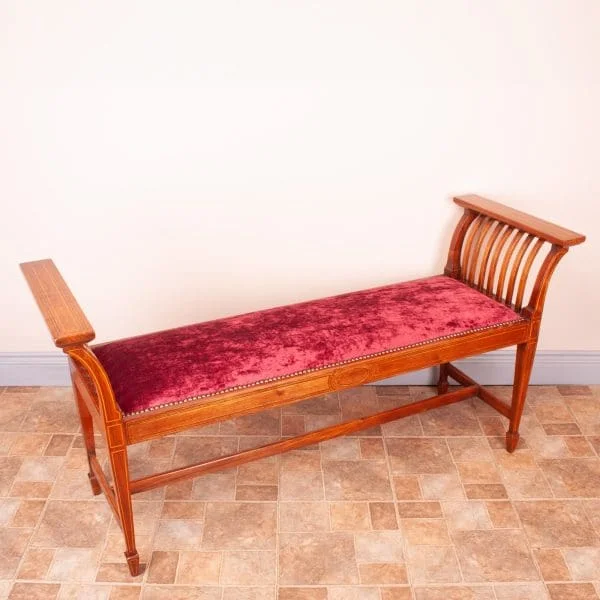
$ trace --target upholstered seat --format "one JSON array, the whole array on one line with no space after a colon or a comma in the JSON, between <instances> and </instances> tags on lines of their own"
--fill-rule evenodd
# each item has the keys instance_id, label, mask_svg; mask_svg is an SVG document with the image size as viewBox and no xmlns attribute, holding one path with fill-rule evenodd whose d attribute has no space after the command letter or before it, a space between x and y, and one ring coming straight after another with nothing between
<instances>
[{"instance_id":1,"label":"upholstered seat","mask_svg":"<svg viewBox=\"0 0 600 600\"><path fill-rule=\"evenodd\" d=\"M521 318L513 310L455 279L443 275L321 299L178 328L97 345L93 349L110 378L119 406L126 415L156 409L162 406L213 396L233 388L253 386L274 378L278 379L412 346L425 344L447 337L455 337L517 321Z\"/></svg>"}]
</instances>

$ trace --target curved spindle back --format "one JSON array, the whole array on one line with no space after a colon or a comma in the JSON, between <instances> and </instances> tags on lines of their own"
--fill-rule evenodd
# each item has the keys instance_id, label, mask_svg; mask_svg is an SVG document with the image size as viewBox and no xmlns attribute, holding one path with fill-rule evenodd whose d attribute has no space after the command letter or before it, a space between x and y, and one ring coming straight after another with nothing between
<instances>
[{"instance_id":1,"label":"curved spindle back","mask_svg":"<svg viewBox=\"0 0 600 600\"><path fill-rule=\"evenodd\" d=\"M455 197L456 203L464 207L465 211L454 233L448 257L445 273L462 281L519 312L532 316L541 313L549 279L557 263L571 245L581 243L585 238L581 235L486 199L476 196Z\"/></svg>"}]
</instances>

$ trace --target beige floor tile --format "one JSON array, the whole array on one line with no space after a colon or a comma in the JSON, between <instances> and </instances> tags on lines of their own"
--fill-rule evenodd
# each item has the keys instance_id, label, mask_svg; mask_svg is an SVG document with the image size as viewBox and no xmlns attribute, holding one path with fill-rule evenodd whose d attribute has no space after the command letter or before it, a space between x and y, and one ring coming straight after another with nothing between
<instances>
[{"instance_id":1,"label":"beige floor tile","mask_svg":"<svg viewBox=\"0 0 600 600\"><path fill-rule=\"evenodd\" d=\"M69 389L11 392L11 403L0 406L0 524L0 581L8 592L13 577L54 587L21 586L16 593L28 598L46 594L62 600L323 600L473 600L547 599L540 575L550 584L551 600L598 598L592 582L600 586L600 482L600 389L531 388L522 426L522 439L517 452L508 455L503 446L507 421L481 402L473 400L374 428L361 435L349 436L152 491L134 499L138 549L143 563L150 562L145 576L132 580L127 571L122 534L102 497L93 497L86 474L89 467ZM430 388L370 388L325 397L130 447L131 468L142 473L207 458L273 440L325 424L402 405L431 394ZM105 461L102 438L98 437L99 456ZM510 397L510 386L498 390L502 397Z\"/></svg>"},{"instance_id":2,"label":"beige floor tile","mask_svg":"<svg viewBox=\"0 0 600 600\"><path fill-rule=\"evenodd\" d=\"M173 468L181 467L235 453L238 449L238 438L233 436L178 436L176 442L175 451L173 461Z\"/></svg>"},{"instance_id":3,"label":"beige floor tile","mask_svg":"<svg viewBox=\"0 0 600 600\"><path fill-rule=\"evenodd\" d=\"M360 563L395 563L402 562L404 558L403 553L403 539L402 534L398 531L374 531L372 532L356 532L354 538L354 543L357 561Z\"/></svg>"},{"instance_id":4,"label":"beige floor tile","mask_svg":"<svg viewBox=\"0 0 600 600\"><path fill-rule=\"evenodd\" d=\"M354 548L354 540L352 534L339 532L329 533L318 533L285 533L280 534L279 563L279 585L332 585L357 584L359 580Z\"/></svg>"},{"instance_id":5,"label":"beige floor tile","mask_svg":"<svg viewBox=\"0 0 600 600\"><path fill-rule=\"evenodd\" d=\"M118 586L111 586L111 590L109 600L139 600L140 595L142 590L141 586Z\"/></svg>"},{"instance_id":6,"label":"beige floor tile","mask_svg":"<svg viewBox=\"0 0 600 600\"><path fill-rule=\"evenodd\" d=\"M407 561L411 578L412 584L449 583L455 583L461 581L461 576L455 553L454 548L450 546L434 547L436 546L410 546L407 551Z\"/></svg>"},{"instance_id":7,"label":"beige floor tile","mask_svg":"<svg viewBox=\"0 0 600 600\"><path fill-rule=\"evenodd\" d=\"M280 458L281 471L286 472L290 471L299 472L321 472L321 455L319 451L316 452L308 449L302 450L294 450L281 455Z\"/></svg>"},{"instance_id":8,"label":"beige floor tile","mask_svg":"<svg viewBox=\"0 0 600 600\"><path fill-rule=\"evenodd\" d=\"M511 502L505 501L488 501L486 504L488 514L494 528L520 528L520 523L519 518Z\"/></svg>"},{"instance_id":9,"label":"beige floor tile","mask_svg":"<svg viewBox=\"0 0 600 600\"><path fill-rule=\"evenodd\" d=\"M185 519L180 519L176 520L159 520L155 537L154 546L161 549L174 551L181 550L193 550L199 548L202 540L203 526L203 522Z\"/></svg>"},{"instance_id":10,"label":"beige floor tile","mask_svg":"<svg viewBox=\"0 0 600 600\"><path fill-rule=\"evenodd\" d=\"M473 500L480 499L501 499L508 498L508 493L504 485L499 483L489 483L469 484L465 483L464 486L466 497Z\"/></svg>"},{"instance_id":11,"label":"beige floor tile","mask_svg":"<svg viewBox=\"0 0 600 600\"><path fill-rule=\"evenodd\" d=\"M492 586L479 586L475 587L467 586L443 586L439 587L415 587L415 600L496 600Z\"/></svg>"},{"instance_id":12,"label":"beige floor tile","mask_svg":"<svg viewBox=\"0 0 600 600\"><path fill-rule=\"evenodd\" d=\"M107 504L93 501L73 501L51 500L47 504L46 509L38 529L32 539L32 547L94 547L105 537L109 526L111 515L110 509Z\"/></svg>"},{"instance_id":13,"label":"beige floor tile","mask_svg":"<svg viewBox=\"0 0 600 600\"><path fill-rule=\"evenodd\" d=\"M179 553L179 560L175 582L178 584L193 585L199 585L218 584L220 575L222 558L221 553L216 552L183 551ZM239 561L238 565L241 570L243 566L243 561ZM243 577L236 582L244 585ZM258 563L255 567L259 567Z\"/></svg>"},{"instance_id":14,"label":"beige floor tile","mask_svg":"<svg viewBox=\"0 0 600 600\"><path fill-rule=\"evenodd\" d=\"M552 436L557 435L566 436L577 435L581 435L581 431L577 423L571 422L567 423L553 423L543 424L543 428L546 435Z\"/></svg>"},{"instance_id":15,"label":"beige floor tile","mask_svg":"<svg viewBox=\"0 0 600 600\"><path fill-rule=\"evenodd\" d=\"M150 585L143 587L141 600L221 600L223 592L222 588L217 586L204 586L200 587L186 586L180 586L176 587L172 586Z\"/></svg>"},{"instance_id":16,"label":"beige floor tile","mask_svg":"<svg viewBox=\"0 0 600 600\"><path fill-rule=\"evenodd\" d=\"M562 547L572 547L595 546L599 545L600 541L584 511L583 506L576 502L564 501L519 501L514 504L531 544L535 547L553 548Z\"/></svg>"},{"instance_id":17,"label":"beige floor tile","mask_svg":"<svg viewBox=\"0 0 600 600\"><path fill-rule=\"evenodd\" d=\"M3 527L10 525L15 515L19 509L20 505L22 501L18 499L14 498L0 498L0 526Z\"/></svg>"},{"instance_id":18,"label":"beige floor tile","mask_svg":"<svg viewBox=\"0 0 600 600\"><path fill-rule=\"evenodd\" d=\"M74 401L69 402L40 400L36 400L32 402L30 409L27 414L20 427L21 431L44 433L54 433L71 434L75 433L79 430L80 424Z\"/></svg>"},{"instance_id":19,"label":"beige floor tile","mask_svg":"<svg viewBox=\"0 0 600 600\"><path fill-rule=\"evenodd\" d=\"M463 502L445 502L442 504L445 520L450 530L465 530L488 529L493 528L486 508L486 504L481 501L465 501Z\"/></svg>"},{"instance_id":20,"label":"beige floor tile","mask_svg":"<svg viewBox=\"0 0 600 600\"><path fill-rule=\"evenodd\" d=\"M361 584L374 585L404 584L408 583L408 579L407 570L405 564L399 563L373 563L371 564L359 564L359 571Z\"/></svg>"},{"instance_id":21,"label":"beige floor tile","mask_svg":"<svg viewBox=\"0 0 600 600\"><path fill-rule=\"evenodd\" d=\"M166 551L158 550L153 552L151 558L148 569L147 580L148 583L164 584L173 584L175 581L179 557L179 553L175 551Z\"/></svg>"},{"instance_id":22,"label":"beige floor tile","mask_svg":"<svg viewBox=\"0 0 600 600\"><path fill-rule=\"evenodd\" d=\"M299 587L280 587L279 589L278 600L328 600L328 590L324 587L309 587L305 588Z\"/></svg>"},{"instance_id":23,"label":"beige floor tile","mask_svg":"<svg viewBox=\"0 0 600 600\"><path fill-rule=\"evenodd\" d=\"M60 584L42 583L34 583L16 582L13 587L9 596L9 600L54 600L58 595L60 588Z\"/></svg>"},{"instance_id":24,"label":"beige floor tile","mask_svg":"<svg viewBox=\"0 0 600 600\"><path fill-rule=\"evenodd\" d=\"M328 500L392 500L392 491L386 463L382 461L328 461L323 464L323 471L325 487L325 495Z\"/></svg>"},{"instance_id":25,"label":"beige floor tile","mask_svg":"<svg viewBox=\"0 0 600 600\"><path fill-rule=\"evenodd\" d=\"M279 465L277 457L271 458L245 464L238 467L237 478L237 485L259 484L266 485L278 485Z\"/></svg>"},{"instance_id":26,"label":"beige floor tile","mask_svg":"<svg viewBox=\"0 0 600 600\"><path fill-rule=\"evenodd\" d=\"M277 522L277 508L275 503L248 503L240 502L222 503L208 502L206 508L205 523L202 544L202 549L219 550L264 550L275 549L275 545Z\"/></svg>"},{"instance_id":27,"label":"beige floor tile","mask_svg":"<svg viewBox=\"0 0 600 600\"><path fill-rule=\"evenodd\" d=\"M563 551L564 558L574 581L584 581L595 580L600 581L600 548L595 547L589 548L568 548Z\"/></svg>"},{"instance_id":28,"label":"beige floor tile","mask_svg":"<svg viewBox=\"0 0 600 600\"><path fill-rule=\"evenodd\" d=\"M49 434L18 433L13 436L9 454L12 455L31 456L42 455L49 443L52 436Z\"/></svg>"},{"instance_id":29,"label":"beige floor tile","mask_svg":"<svg viewBox=\"0 0 600 600\"><path fill-rule=\"evenodd\" d=\"M589 497L600 497L600 458L580 459L574 459L539 460L540 466L549 482L555 496L559 498Z\"/></svg>"},{"instance_id":30,"label":"beige floor tile","mask_svg":"<svg viewBox=\"0 0 600 600\"><path fill-rule=\"evenodd\" d=\"M430 501L432 502L398 502L397 505L398 514L401 519L416 518L435 518L442 517L442 508L439 502Z\"/></svg>"},{"instance_id":31,"label":"beige floor tile","mask_svg":"<svg viewBox=\"0 0 600 600\"><path fill-rule=\"evenodd\" d=\"M465 492L460 477L454 473L445 474L421 475L420 481L423 498L431 500L461 500L465 498Z\"/></svg>"},{"instance_id":32,"label":"beige floor tile","mask_svg":"<svg viewBox=\"0 0 600 600\"><path fill-rule=\"evenodd\" d=\"M23 457L11 456L0 456L0 496L6 496L11 488L16 476L20 469L23 461Z\"/></svg>"},{"instance_id":33,"label":"beige floor tile","mask_svg":"<svg viewBox=\"0 0 600 600\"><path fill-rule=\"evenodd\" d=\"M591 457L596 456L596 454L590 442L583 436L565 436L563 440L571 456L577 458Z\"/></svg>"},{"instance_id":34,"label":"beige floor tile","mask_svg":"<svg viewBox=\"0 0 600 600\"><path fill-rule=\"evenodd\" d=\"M502 475L503 481L509 498L515 500L527 499L532 498L538 499L547 498L553 498L553 493L542 470L538 469L535 470L516 470L504 471Z\"/></svg>"},{"instance_id":35,"label":"beige floor tile","mask_svg":"<svg viewBox=\"0 0 600 600\"><path fill-rule=\"evenodd\" d=\"M297 532L328 531L330 527L329 522L329 508L327 503L323 502L281 502L279 508L279 530L283 532Z\"/></svg>"},{"instance_id":36,"label":"beige floor tile","mask_svg":"<svg viewBox=\"0 0 600 600\"><path fill-rule=\"evenodd\" d=\"M440 546L451 545L451 541L448 532L447 526L444 520L440 519L408 519L402 521L401 529L407 543L414 546L418 545L435 546Z\"/></svg>"},{"instance_id":37,"label":"beige floor tile","mask_svg":"<svg viewBox=\"0 0 600 600\"><path fill-rule=\"evenodd\" d=\"M25 396L17 394L4 393L0 405L0 431L5 432L15 432L19 431L21 425L25 418L31 404L31 400Z\"/></svg>"},{"instance_id":38,"label":"beige floor tile","mask_svg":"<svg viewBox=\"0 0 600 600\"><path fill-rule=\"evenodd\" d=\"M343 421L371 415L379 411L379 404L375 386L364 386L345 390L338 392Z\"/></svg>"},{"instance_id":39,"label":"beige floor tile","mask_svg":"<svg viewBox=\"0 0 600 600\"><path fill-rule=\"evenodd\" d=\"M547 591L543 583L525 583L501 585L494 586L494 588L497 600L548 600L549 598Z\"/></svg>"},{"instance_id":40,"label":"beige floor tile","mask_svg":"<svg viewBox=\"0 0 600 600\"><path fill-rule=\"evenodd\" d=\"M222 600L277 600L277 592L275 587L242 587L232 586L223 588L223 595Z\"/></svg>"},{"instance_id":41,"label":"beige floor tile","mask_svg":"<svg viewBox=\"0 0 600 600\"><path fill-rule=\"evenodd\" d=\"M233 551L235 552L224 552L221 573L221 583L225 584L252 585L264 585L276 583L277 557L275 551Z\"/></svg>"},{"instance_id":42,"label":"beige floor tile","mask_svg":"<svg viewBox=\"0 0 600 600\"><path fill-rule=\"evenodd\" d=\"M421 474L452 473L457 469L452 461L449 449L444 439L430 438L387 438L386 443L388 453L390 457L393 473L397 475L404 474Z\"/></svg>"},{"instance_id":43,"label":"beige floor tile","mask_svg":"<svg viewBox=\"0 0 600 600\"><path fill-rule=\"evenodd\" d=\"M401 587L398 586L394 587L380 587L381 600L413 600L413 596L410 587L405 586Z\"/></svg>"},{"instance_id":44,"label":"beige floor tile","mask_svg":"<svg viewBox=\"0 0 600 600\"><path fill-rule=\"evenodd\" d=\"M484 434L478 420L474 409L466 403L463 403L454 405L441 407L419 415L425 436L479 436Z\"/></svg>"},{"instance_id":45,"label":"beige floor tile","mask_svg":"<svg viewBox=\"0 0 600 600\"><path fill-rule=\"evenodd\" d=\"M408 417L387 423L382 426L382 430L385 437L418 437L423 436L423 430L420 419L416 414Z\"/></svg>"},{"instance_id":46,"label":"beige floor tile","mask_svg":"<svg viewBox=\"0 0 600 600\"><path fill-rule=\"evenodd\" d=\"M364 502L330 502L330 519L332 531L361 531L370 530L371 526L369 508L368 504Z\"/></svg>"},{"instance_id":47,"label":"beige floor tile","mask_svg":"<svg viewBox=\"0 0 600 600\"><path fill-rule=\"evenodd\" d=\"M533 554L542 575L542 578L546 581L569 581L571 577L569 570L564 560L563 555L560 550L551 548L533 548Z\"/></svg>"},{"instance_id":48,"label":"beige floor tile","mask_svg":"<svg viewBox=\"0 0 600 600\"><path fill-rule=\"evenodd\" d=\"M551 600L598 600L598 596L595 591L594 586L590 583L575 583L557 584L548 584L548 592L549 590Z\"/></svg>"},{"instance_id":49,"label":"beige floor tile","mask_svg":"<svg viewBox=\"0 0 600 600\"><path fill-rule=\"evenodd\" d=\"M328 600L379 600L379 590L375 587L328 587Z\"/></svg>"},{"instance_id":50,"label":"beige floor tile","mask_svg":"<svg viewBox=\"0 0 600 600\"><path fill-rule=\"evenodd\" d=\"M486 439L481 437L458 437L456 438L448 438L446 441L450 450L452 457L456 462L486 461L494 461L494 456L491 451L488 443Z\"/></svg>"},{"instance_id":51,"label":"beige floor tile","mask_svg":"<svg viewBox=\"0 0 600 600\"><path fill-rule=\"evenodd\" d=\"M522 531L512 530L493 530L489 531L457 531L452 534L464 579L469 582L532 581L540 578L532 558L526 538Z\"/></svg>"},{"instance_id":52,"label":"beige floor tile","mask_svg":"<svg viewBox=\"0 0 600 600\"><path fill-rule=\"evenodd\" d=\"M100 547L93 548L58 548L55 552L53 561L48 573L48 579L56 581L71 582L93 582L98 568L101 551Z\"/></svg>"},{"instance_id":53,"label":"beige floor tile","mask_svg":"<svg viewBox=\"0 0 600 600\"><path fill-rule=\"evenodd\" d=\"M340 437L320 443L322 460L335 461L357 460L360 459L360 447L358 438Z\"/></svg>"},{"instance_id":54,"label":"beige floor tile","mask_svg":"<svg viewBox=\"0 0 600 600\"><path fill-rule=\"evenodd\" d=\"M419 483L419 477L415 475L400 475L394 477L392 482L396 499L400 501L405 500L420 500L422 497L421 489Z\"/></svg>"},{"instance_id":55,"label":"beige floor tile","mask_svg":"<svg viewBox=\"0 0 600 600\"><path fill-rule=\"evenodd\" d=\"M54 557L55 550L51 549L34 549L30 548L26 552L20 565L17 574L18 579L34 580L37 579L46 579L47 574Z\"/></svg>"},{"instance_id":56,"label":"beige floor tile","mask_svg":"<svg viewBox=\"0 0 600 600\"><path fill-rule=\"evenodd\" d=\"M280 500L323 500L325 496L323 482L323 475L321 470L305 472L301 471L283 471L280 476L279 493Z\"/></svg>"},{"instance_id":57,"label":"beige floor tile","mask_svg":"<svg viewBox=\"0 0 600 600\"><path fill-rule=\"evenodd\" d=\"M491 484L500 483L501 479L497 468L495 464L487 461L474 461L470 462L462 462L457 464L458 472L461 479L464 484Z\"/></svg>"},{"instance_id":58,"label":"beige floor tile","mask_svg":"<svg viewBox=\"0 0 600 600\"><path fill-rule=\"evenodd\" d=\"M362 438L359 440L360 444L360 458L367 460L385 460L385 450L382 438Z\"/></svg>"},{"instance_id":59,"label":"beige floor tile","mask_svg":"<svg viewBox=\"0 0 600 600\"><path fill-rule=\"evenodd\" d=\"M190 482L182 482L190 485L171 489L171 494L167 493L167 498L176 499L189 499L200 500L223 501L232 500L235 498L236 484L236 479L235 472L230 470L225 472L211 473L198 478ZM189 486L192 491L187 492ZM182 498L177 498L178 494Z\"/></svg>"},{"instance_id":60,"label":"beige floor tile","mask_svg":"<svg viewBox=\"0 0 600 600\"><path fill-rule=\"evenodd\" d=\"M293 436L300 435L306 432L305 418L304 415L288 415L284 414L282 417L281 431L283 436Z\"/></svg>"},{"instance_id":61,"label":"beige floor tile","mask_svg":"<svg viewBox=\"0 0 600 600\"><path fill-rule=\"evenodd\" d=\"M276 501L278 498L278 486L274 485L237 485L236 490L235 501Z\"/></svg>"},{"instance_id":62,"label":"beige floor tile","mask_svg":"<svg viewBox=\"0 0 600 600\"><path fill-rule=\"evenodd\" d=\"M205 502L197 501L165 501L162 506L161 519L181 519L204 520Z\"/></svg>"},{"instance_id":63,"label":"beige floor tile","mask_svg":"<svg viewBox=\"0 0 600 600\"><path fill-rule=\"evenodd\" d=\"M370 502L369 507L372 527L376 530L391 530L398 529L398 524L396 516L396 512L394 503L388 502Z\"/></svg>"},{"instance_id":64,"label":"beige floor tile","mask_svg":"<svg viewBox=\"0 0 600 600\"><path fill-rule=\"evenodd\" d=\"M0 580L5 579L11 579L15 576L19 563L25 552L32 533L31 529L0 528Z\"/></svg>"}]
</instances>

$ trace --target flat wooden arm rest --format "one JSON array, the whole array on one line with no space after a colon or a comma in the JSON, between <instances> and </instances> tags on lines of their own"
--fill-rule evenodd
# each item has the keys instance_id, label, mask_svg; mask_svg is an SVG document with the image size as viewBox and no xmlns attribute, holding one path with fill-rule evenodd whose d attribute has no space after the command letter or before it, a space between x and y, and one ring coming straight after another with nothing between
<instances>
[{"instance_id":1,"label":"flat wooden arm rest","mask_svg":"<svg viewBox=\"0 0 600 600\"><path fill-rule=\"evenodd\" d=\"M22 263L20 266L50 332L56 346L60 348L88 343L95 338L95 332L51 259L45 259L37 261Z\"/></svg>"},{"instance_id":2,"label":"flat wooden arm rest","mask_svg":"<svg viewBox=\"0 0 600 600\"><path fill-rule=\"evenodd\" d=\"M475 195L466 195L453 198L458 205L484 215L488 216L559 246L567 247L579 244L585 241L585 236L569 230L557 225L491 200Z\"/></svg>"}]
</instances>

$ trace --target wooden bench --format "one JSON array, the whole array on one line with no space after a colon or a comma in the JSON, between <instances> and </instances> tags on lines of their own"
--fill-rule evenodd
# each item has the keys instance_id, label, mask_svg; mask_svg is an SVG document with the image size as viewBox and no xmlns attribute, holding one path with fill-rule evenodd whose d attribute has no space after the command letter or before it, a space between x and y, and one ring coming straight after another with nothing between
<instances>
[{"instance_id":1,"label":"wooden bench","mask_svg":"<svg viewBox=\"0 0 600 600\"><path fill-rule=\"evenodd\" d=\"M89 347L96 334L51 260L22 263L21 267L57 347L67 354L89 462L89 477L94 495L103 491L124 533L128 565L132 576L141 572L135 542L131 494L318 442L476 396L510 420L505 442L510 453L517 447L519 426L536 347L545 297L551 274L570 246L584 242L584 236L481 197L470 195L453 199L464 211L453 234L444 275L239 316ZM439 364L438 396L224 457L132 480L128 470L127 445L282 405ZM513 345L518 346L511 406L505 403L451 364L453 360ZM95 454L94 428L103 433L107 445L112 481L110 485ZM462 385L449 391L448 377Z\"/></svg>"}]
</instances>

